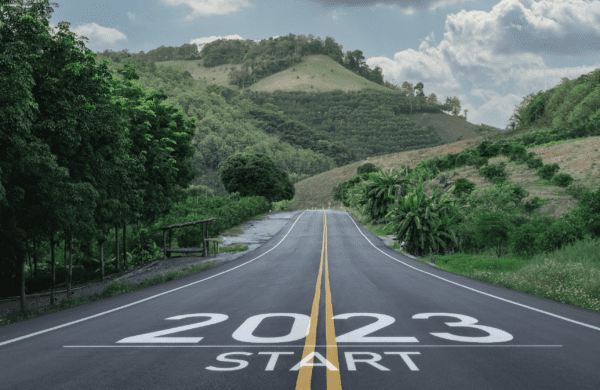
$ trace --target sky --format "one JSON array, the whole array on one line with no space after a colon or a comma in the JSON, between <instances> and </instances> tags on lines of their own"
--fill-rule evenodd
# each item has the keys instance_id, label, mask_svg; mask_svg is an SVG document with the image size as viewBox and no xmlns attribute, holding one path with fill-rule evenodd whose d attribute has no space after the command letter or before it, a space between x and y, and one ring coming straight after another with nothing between
<instances>
[{"instance_id":1,"label":"sky","mask_svg":"<svg viewBox=\"0 0 600 390\"><path fill-rule=\"evenodd\" d=\"M334 39L346 51L362 50L369 68L380 67L385 80L400 87L405 80L414 85L422 81L427 96L434 92L441 104L448 97L458 97L469 122L505 129L516 108L527 95L556 86L565 77L571 80L600 68L600 1L580 0L381 0L377 1L357 0L108 0L98 3L88 0L50 0L59 4L49 20L53 28L61 21L69 22L71 31L88 38L85 46L95 52L128 50L133 53L146 52L161 46L180 46L185 43L205 44L217 39L251 39L255 41L291 34Z\"/></svg>"}]
</instances>

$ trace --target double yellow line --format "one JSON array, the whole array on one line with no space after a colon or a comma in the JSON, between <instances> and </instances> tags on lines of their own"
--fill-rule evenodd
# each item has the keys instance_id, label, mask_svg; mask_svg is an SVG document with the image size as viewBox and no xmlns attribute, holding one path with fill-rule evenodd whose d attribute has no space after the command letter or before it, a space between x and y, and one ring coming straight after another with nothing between
<instances>
[{"instance_id":1,"label":"double yellow line","mask_svg":"<svg viewBox=\"0 0 600 390\"><path fill-rule=\"evenodd\" d=\"M327 369L327 390L341 390L341 381L339 368L338 353L334 326L331 293L329 279L327 249L327 225L326 214L324 214L323 227L324 225L321 260L312 308L309 332L307 336L302 356L302 361L312 355L311 359L300 367L296 386L296 390L310 390L313 364L310 361L314 362L314 356L316 341L316 335L320 296L321 296L321 280L324 260L325 258L325 286L326 298L325 313L326 335L327 348L326 359L333 367Z\"/></svg>"}]
</instances>

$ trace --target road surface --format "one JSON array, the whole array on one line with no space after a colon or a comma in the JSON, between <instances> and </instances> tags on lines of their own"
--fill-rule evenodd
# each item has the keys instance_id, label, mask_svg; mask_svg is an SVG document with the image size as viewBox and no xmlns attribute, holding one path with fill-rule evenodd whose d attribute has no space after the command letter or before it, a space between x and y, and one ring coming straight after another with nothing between
<instances>
[{"instance_id":1,"label":"road surface","mask_svg":"<svg viewBox=\"0 0 600 390\"><path fill-rule=\"evenodd\" d=\"M344 211L314 210L295 214L271 240L233 261L201 273L57 313L0 328L0 389L435 389L600 389L600 313L540 298L477 281L423 264L392 250Z\"/></svg>"}]
</instances>

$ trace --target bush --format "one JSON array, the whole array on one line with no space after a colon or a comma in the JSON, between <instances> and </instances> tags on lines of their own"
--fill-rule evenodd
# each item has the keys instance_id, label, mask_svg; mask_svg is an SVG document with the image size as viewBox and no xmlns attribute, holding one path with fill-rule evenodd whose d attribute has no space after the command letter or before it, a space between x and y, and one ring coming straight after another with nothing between
<instances>
[{"instance_id":1,"label":"bush","mask_svg":"<svg viewBox=\"0 0 600 390\"><path fill-rule=\"evenodd\" d=\"M477 169L488 164L488 158L484 157L471 157L469 161L468 162L469 165L473 166Z\"/></svg>"},{"instance_id":2,"label":"bush","mask_svg":"<svg viewBox=\"0 0 600 390\"><path fill-rule=\"evenodd\" d=\"M458 198L466 194L468 195L471 194L475 187L475 184L465 178L460 178L455 181L455 189L453 193L454 193L457 198Z\"/></svg>"},{"instance_id":3,"label":"bush","mask_svg":"<svg viewBox=\"0 0 600 390\"><path fill-rule=\"evenodd\" d=\"M576 183L578 184L572 184L567 188L565 192L573 197L578 200L580 200L583 195L589 192L590 192L585 186L580 183Z\"/></svg>"},{"instance_id":4,"label":"bush","mask_svg":"<svg viewBox=\"0 0 600 390\"><path fill-rule=\"evenodd\" d=\"M491 158L495 157L499 155L502 148L502 145L497 143L493 144L489 141L483 141L476 148L479 153L480 157L486 157Z\"/></svg>"},{"instance_id":5,"label":"bush","mask_svg":"<svg viewBox=\"0 0 600 390\"><path fill-rule=\"evenodd\" d=\"M574 179L569 175L565 173L562 173L557 175L552 179L552 183L558 186L563 188L568 186L572 183Z\"/></svg>"},{"instance_id":6,"label":"bush","mask_svg":"<svg viewBox=\"0 0 600 390\"><path fill-rule=\"evenodd\" d=\"M546 165L542 167L538 170L536 174L540 177L545 180L551 180L554 175L560 168L557 163L550 165Z\"/></svg>"},{"instance_id":7,"label":"bush","mask_svg":"<svg viewBox=\"0 0 600 390\"><path fill-rule=\"evenodd\" d=\"M510 149L509 156L509 161L525 160L527 157L527 152L525 146L518 144L517 145L513 145Z\"/></svg>"},{"instance_id":8,"label":"bush","mask_svg":"<svg viewBox=\"0 0 600 390\"><path fill-rule=\"evenodd\" d=\"M522 210L523 208L524 212L531 216L532 213L543 205L543 203L539 197L534 197L534 198L527 200L522 206Z\"/></svg>"},{"instance_id":9,"label":"bush","mask_svg":"<svg viewBox=\"0 0 600 390\"><path fill-rule=\"evenodd\" d=\"M536 253L536 249L534 245L531 244L535 241L539 234L536 228L530 223L527 223L515 229L509 234L510 247L512 252L518 256L530 258Z\"/></svg>"},{"instance_id":10,"label":"bush","mask_svg":"<svg viewBox=\"0 0 600 390\"><path fill-rule=\"evenodd\" d=\"M360 175L366 173L377 172L381 171L381 169L371 163L365 163L357 168L357 174Z\"/></svg>"},{"instance_id":11,"label":"bush","mask_svg":"<svg viewBox=\"0 0 600 390\"><path fill-rule=\"evenodd\" d=\"M543 234L538 236L536 242L536 247L541 251L548 253L561 249L564 245L573 243L583 239L583 232L578 229L566 220L564 219L559 219L554 222Z\"/></svg>"},{"instance_id":12,"label":"bush","mask_svg":"<svg viewBox=\"0 0 600 390\"><path fill-rule=\"evenodd\" d=\"M541 157L537 158L532 158L527 160L527 164L529 169L538 169L542 167L543 165L543 161Z\"/></svg>"},{"instance_id":13,"label":"bush","mask_svg":"<svg viewBox=\"0 0 600 390\"><path fill-rule=\"evenodd\" d=\"M501 163L489 165L479 170L479 173L490 181L494 178L507 178L507 173L505 172L506 162L501 162Z\"/></svg>"},{"instance_id":14,"label":"bush","mask_svg":"<svg viewBox=\"0 0 600 390\"><path fill-rule=\"evenodd\" d=\"M592 235L592 238L596 238L600 237L600 190L593 192L589 192L583 195L576 210L574 211L573 215L580 220L580 225L585 229L584 233L588 233Z\"/></svg>"}]
</instances>

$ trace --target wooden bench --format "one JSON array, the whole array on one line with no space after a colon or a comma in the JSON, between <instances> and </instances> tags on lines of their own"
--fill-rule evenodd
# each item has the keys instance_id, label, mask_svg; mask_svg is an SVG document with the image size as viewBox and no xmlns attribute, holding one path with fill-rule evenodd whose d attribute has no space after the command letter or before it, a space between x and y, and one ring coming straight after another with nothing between
<instances>
[{"instance_id":1,"label":"wooden bench","mask_svg":"<svg viewBox=\"0 0 600 390\"><path fill-rule=\"evenodd\" d=\"M216 221L217 217L203 220L176 225L167 226L162 228L163 232L164 252L164 259L169 258L171 253L197 253L202 252L204 257L207 257L207 244L211 241L215 242L218 254L218 238L208 238L208 229L207 224L212 221ZM201 224L202 230L201 237L202 235L202 248L171 248L172 238L172 228L178 228L186 226L192 226L197 224ZM169 232L169 242L167 247L166 233L167 229Z\"/></svg>"}]
</instances>

